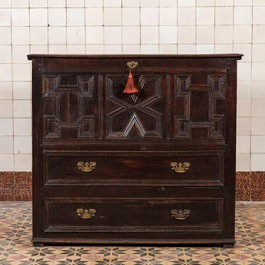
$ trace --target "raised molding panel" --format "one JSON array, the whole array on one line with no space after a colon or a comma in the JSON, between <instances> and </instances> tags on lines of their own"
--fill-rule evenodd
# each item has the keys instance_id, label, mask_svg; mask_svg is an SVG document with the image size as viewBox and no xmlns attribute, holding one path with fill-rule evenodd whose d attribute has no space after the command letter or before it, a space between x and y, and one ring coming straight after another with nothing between
<instances>
[{"instance_id":1,"label":"raised molding panel","mask_svg":"<svg viewBox=\"0 0 265 265\"><path fill-rule=\"evenodd\" d=\"M155 139L163 137L162 119L163 115L163 105L162 93L163 89L162 84L162 75L141 75L135 84L138 88L139 92L138 94L127 95L122 93L126 83L125 84L124 76L116 76L108 75L106 83L107 96L106 101L106 138L128 139L135 138L142 138Z\"/></svg>"},{"instance_id":2,"label":"raised molding panel","mask_svg":"<svg viewBox=\"0 0 265 265\"><path fill-rule=\"evenodd\" d=\"M45 138L59 138L63 139L74 138L83 138L85 137L92 138L96 137L95 132L96 123L98 118L96 111L98 104L97 92L96 85L97 77L90 75L85 76L79 75L45 75L43 78L43 108L44 112L43 119L44 126L43 126Z\"/></svg>"},{"instance_id":3,"label":"raised molding panel","mask_svg":"<svg viewBox=\"0 0 265 265\"><path fill-rule=\"evenodd\" d=\"M224 139L224 132L225 98L225 83L226 81L225 76L216 76L208 75L205 83L197 83L193 82L193 75L192 74L185 76L174 76L174 91L172 99L174 123L174 139L182 138L191 139L195 138L206 139Z\"/></svg>"}]
</instances>

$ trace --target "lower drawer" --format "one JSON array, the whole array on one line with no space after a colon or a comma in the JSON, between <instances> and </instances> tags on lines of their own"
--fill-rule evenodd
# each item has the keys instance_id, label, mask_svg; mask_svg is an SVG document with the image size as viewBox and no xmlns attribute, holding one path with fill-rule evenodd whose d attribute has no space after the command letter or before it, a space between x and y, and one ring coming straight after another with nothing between
<instances>
[{"instance_id":1,"label":"lower drawer","mask_svg":"<svg viewBox=\"0 0 265 265\"><path fill-rule=\"evenodd\" d=\"M170 199L166 200L150 199L123 199L73 200L69 201L66 199L46 199L44 203L44 232L51 233L55 232L74 233L94 232L111 233L162 233L166 232L187 233L223 233L224 205L224 200L221 198L213 199Z\"/></svg>"}]
</instances>

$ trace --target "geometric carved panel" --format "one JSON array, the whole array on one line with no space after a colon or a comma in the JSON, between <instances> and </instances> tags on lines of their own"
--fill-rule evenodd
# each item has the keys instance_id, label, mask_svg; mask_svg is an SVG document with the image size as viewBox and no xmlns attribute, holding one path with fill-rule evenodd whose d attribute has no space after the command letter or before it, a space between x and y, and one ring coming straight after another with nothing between
<instances>
[{"instance_id":1,"label":"geometric carved panel","mask_svg":"<svg viewBox=\"0 0 265 265\"><path fill-rule=\"evenodd\" d=\"M44 75L42 78L42 83L44 123L43 130L44 138L55 138L68 139L75 138L75 139L87 137L92 138L96 137L96 131L95 131L97 120L96 110L98 106L98 94L97 89L95 89L97 77L92 75L64 75Z\"/></svg>"},{"instance_id":2,"label":"geometric carved panel","mask_svg":"<svg viewBox=\"0 0 265 265\"><path fill-rule=\"evenodd\" d=\"M174 138L197 139L223 139L225 131L224 129L225 103L225 90L226 80L225 75L208 75L207 78L200 78L200 74L190 74L192 75L180 76L174 76L174 92L172 102L174 113Z\"/></svg>"},{"instance_id":3,"label":"geometric carved panel","mask_svg":"<svg viewBox=\"0 0 265 265\"><path fill-rule=\"evenodd\" d=\"M126 83L126 77L123 75L107 75L106 80L106 139L142 139L144 138L149 140L154 139L161 139L163 134L162 123L163 106L162 91L162 75L148 75L134 76L134 82L139 92L136 94L129 95L123 93Z\"/></svg>"}]
</instances>

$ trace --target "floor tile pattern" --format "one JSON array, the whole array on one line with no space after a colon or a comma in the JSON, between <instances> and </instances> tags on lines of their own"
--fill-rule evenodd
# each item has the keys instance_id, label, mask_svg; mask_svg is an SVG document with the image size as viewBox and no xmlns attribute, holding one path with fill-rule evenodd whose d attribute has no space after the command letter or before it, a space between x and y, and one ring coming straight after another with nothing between
<instances>
[{"instance_id":1,"label":"floor tile pattern","mask_svg":"<svg viewBox=\"0 0 265 265\"><path fill-rule=\"evenodd\" d=\"M0 264L3 265L107 265L265 265L265 202L253 203L237 203L236 214L236 238L237 242L234 248L208 247L176 247L172 246L168 247L148 246L54 246L34 247L31 242L31 202L0 202Z\"/></svg>"}]
</instances>

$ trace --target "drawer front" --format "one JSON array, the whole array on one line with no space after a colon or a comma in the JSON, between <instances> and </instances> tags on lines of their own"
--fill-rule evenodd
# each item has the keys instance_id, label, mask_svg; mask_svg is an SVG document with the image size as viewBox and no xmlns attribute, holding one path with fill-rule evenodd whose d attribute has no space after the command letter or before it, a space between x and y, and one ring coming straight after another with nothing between
<instances>
[{"instance_id":1,"label":"drawer front","mask_svg":"<svg viewBox=\"0 0 265 265\"><path fill-rule=\"evenodd\" d=\"M219 198L214 199L193 199L163 200L153 199L149 200L145 199L139 200L126 199L120 200L109 199L87 200L73 200L71 201L55 199L53 200L49 199L45 200L44 214L45 218L44 223L44 232L67 232L71 233L82 232L105 232L112 233L127 232L148 233L155 232L200 233L223 232L223 221L224 217L223 210L223 199Z\"/></svg>"},{"instance_id":2,"label":"drawer front","mask_svg":"<svg viewBox=\"0 0 265 265\"><path fill-rule=\"evenodd\" d=\"M44 182L47 185L64 185L68 184L79 185L97 185L102 184L106 185L151 184L162 184L191 185L214 186L222 186L224 177L224 152L164 152L153 153L149 152L133 152L129 153L115 152L92 152L88 153L80 152L47 152L44 152Z\"/></svg>"}]
</instances>

